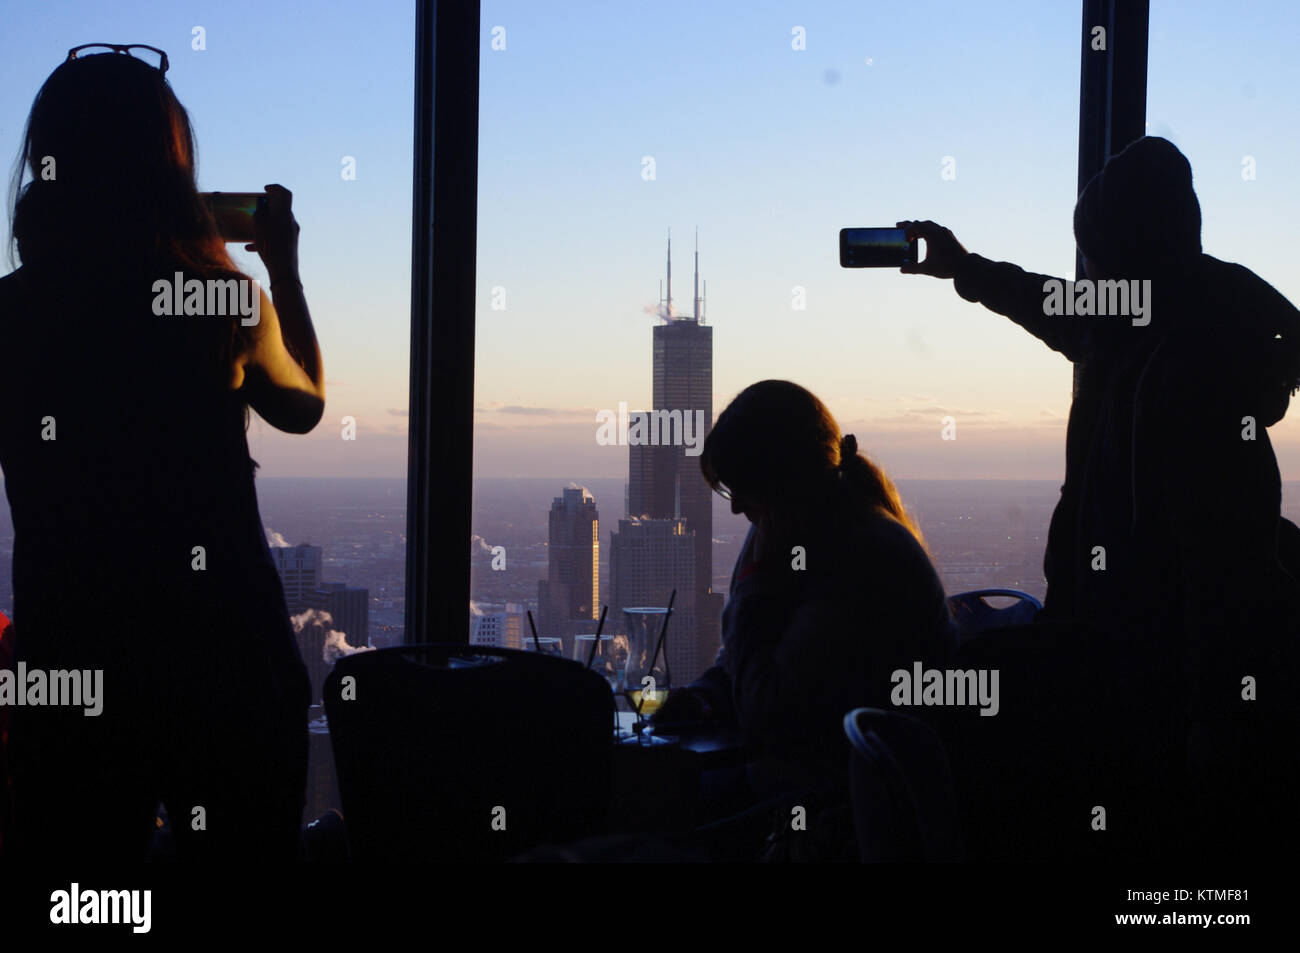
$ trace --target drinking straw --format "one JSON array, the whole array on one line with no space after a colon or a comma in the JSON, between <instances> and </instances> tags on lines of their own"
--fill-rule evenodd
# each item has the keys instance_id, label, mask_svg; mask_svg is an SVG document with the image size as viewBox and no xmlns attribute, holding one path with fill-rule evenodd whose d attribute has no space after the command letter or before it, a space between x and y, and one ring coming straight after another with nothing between
<instances>
[{"instance_id":1,"label":"drinking straw","mask_svg":"<svg viewBox=\"0 0 1300 953\"><path fill-rule=\"evenodd\" d=\"M650 664L650 669L653 670L654 664L664 644L667 626L673 610L673 604L675 600L676 590L674 589L671 594L665 617L656 647L655 652ZM665 651L665 673L668 674L668 661Z\"/></svg>"},{"instance_id":2,"label":"drinking straw","mask_svg":"<svg viewBox=\"0 0 1300 953\"><path fill-rule=\"evenodd\" d=\"M527 615L531 630L536 651L540 654L541 652L540 642L534 622L531 610L527 610Z\"/></svg>"},{"instance_id":3,"label":"drinking straw","mask_svg":"<svg viewBox=\"0 0 1300 953\"><path fill-rule=\"evenodd\" d=\"M608 607L606 604L602 609L597 631L594 637L591 649L586 664L587 668L591 667L599 644Z\"/></svg>"}]
</instances>

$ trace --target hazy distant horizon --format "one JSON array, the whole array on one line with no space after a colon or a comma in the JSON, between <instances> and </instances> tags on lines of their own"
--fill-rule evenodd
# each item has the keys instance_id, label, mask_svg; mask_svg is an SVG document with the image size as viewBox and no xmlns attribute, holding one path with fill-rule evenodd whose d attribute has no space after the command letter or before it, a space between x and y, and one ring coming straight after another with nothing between
<instances>
[{"instance_id":1,"label":"hazy distant horizon","mask_svg":"<svg viewBox=\"0 0 1300 953\"><path fill-rule=\"evenodd\" d=\"M401 477L261 477L257 478L259 511L269 539L293 545L307 543L324 548L324 579L367 588L371 594L371 637L377 645L400 640L405 579L406 479ZM952 593L993 586L1021 589L1041 597L1047 589L1041 566L1050 517L1059 499L1059 480L897 479L905 503L919 522L946 590ZM599 514L602 587L608 580L609 540L623 514L626 477L554 476L475 478L470 539L463 541L471 566L471 599L482 604L536 603L538 583L547 573L547 520L551 502L570 483L586 486L595 497ZM712 578L715 591L725 591L748 526L744 517L731 513L728 502L715 495ZM12 611L11 577L13 532L8 506L0 511L0 610ZM1300 481L1284 482L1283 515L1300 524ZM509 553L508 572L492 571L490 550L499 544Z\"/></svg>"}]
</instances>

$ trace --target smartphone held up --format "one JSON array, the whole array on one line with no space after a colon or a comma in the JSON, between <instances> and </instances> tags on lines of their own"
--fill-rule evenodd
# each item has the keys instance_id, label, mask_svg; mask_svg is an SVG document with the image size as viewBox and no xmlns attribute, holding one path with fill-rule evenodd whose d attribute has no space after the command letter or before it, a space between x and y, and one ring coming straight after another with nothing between
<instances>
[{"instance_id":1,"label":"smartphone held up","mask_svg":"<svg viewBox=\"0 0 1300 953\"><path fill-rule=\"evenodd\" d=\"M844 228L840 230L840 265L845 268L899 268L906 261L917 262L917 238L908 241L902 228L890 227L886 228Z\"/></svg>"},{"instance_id":2,"label":"smartphone held up","mask_svg":"<svg viewBox=\"0 0 1300 953\"><path fill-rule=\"evenodd\" d=\"M200 193L200 197L206 202L214 217L221 237L227 242L249 243L254 240L253 214L266 198L266 192L208 192Z\"/></svg>"}]
</instances>

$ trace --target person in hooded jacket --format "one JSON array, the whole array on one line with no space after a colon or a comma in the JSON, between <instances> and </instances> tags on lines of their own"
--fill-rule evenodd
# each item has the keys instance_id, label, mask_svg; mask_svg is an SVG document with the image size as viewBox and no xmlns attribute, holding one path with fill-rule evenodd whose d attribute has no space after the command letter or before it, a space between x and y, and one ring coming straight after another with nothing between
<instances>
[{"instance_id":1,"label":"person in hooded jacket","mask_svg":"<svg viewBox=\"0 0 1300 953\"><path fill-rule=\"evenodd\" d=\"M1056 279L967 252L949 230L932 222L899 222L908 237L926 239L926 259L905 264L901 271L951 279L960 296L1009 317L1076 365L1076 387L1067 429L1065 480L1051 523L1044 564L1048 587L1042 619L1087 622L1118 646L1109 685L1099 687L1099 699L1121 699L1137 746L1182 775L1187 802L1178 806L1225 850L1265 832L1272 839L1285 824L1284 792L1295 775L1297 600L1295 527L1281 517L1281 479L1267 429L1281 419L1300 380L1300 312L1276 289L1245 267L1203 253L1200 211L1187 158L1168 140L1146 136L1112 158L1081 192L1074 214L1074 232L1089 281L1128 283L1130 307L1126 314L1062 314L1048 304Z\"/></svg>"}]
</instances>

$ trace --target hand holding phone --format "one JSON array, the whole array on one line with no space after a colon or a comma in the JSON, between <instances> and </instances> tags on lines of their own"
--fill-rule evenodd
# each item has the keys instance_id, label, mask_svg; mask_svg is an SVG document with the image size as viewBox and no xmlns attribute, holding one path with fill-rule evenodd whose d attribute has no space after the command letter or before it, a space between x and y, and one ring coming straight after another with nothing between
<instances>
[{"instance_id":1,"label":"hand holding phone","mask_svg":"<svg viewBox=\"0 0 1300 953\"><path fill-rule=\"evenodd\" d=\"M946 279L954 277L956 267L959 261L968 254L950 230L931 221L904 221L897 224L912 242L914 248L917 237L926 242L926 259L919 262L914 252L909 261L900 267L903 273L928 275Z\"/></svg>"},{"instance_id":2,"label":"hand holding phone","mask_svg":"<svg viewBox=\"0 0 1300 953\"><path fill-rule=\"evenodd\" d=\"M262 200L253 214L254 240L245 246L246 250L256 252L262 258L272 282L282 277L296 279L298 275L298 238L300 227L292 212L292 192L277 184L268 184Z\"/></svg>"}]
</instances>

